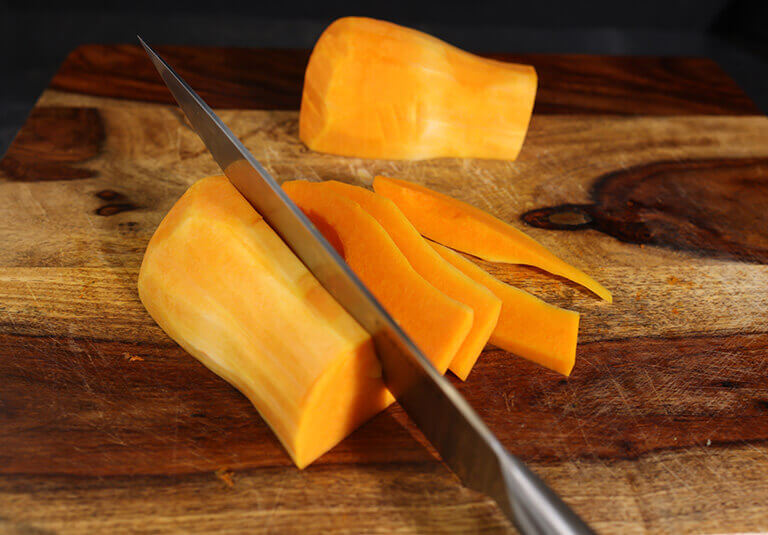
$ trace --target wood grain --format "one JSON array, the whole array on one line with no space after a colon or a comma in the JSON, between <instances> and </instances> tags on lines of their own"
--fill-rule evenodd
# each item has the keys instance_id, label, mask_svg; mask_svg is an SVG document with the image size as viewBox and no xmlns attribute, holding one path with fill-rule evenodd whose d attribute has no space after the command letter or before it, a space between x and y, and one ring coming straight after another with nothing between
<instances>
[{"instance_id":1,"label":"wood grain","mask_svg":"<svg viewBox=\"0 0 768 535\"><path fill-rule=\"evenodd\" d=\"M294 106L307 52L238 51L223 65L214 60L230 50L165 48L191 82L223 109L222 118L278 179L337 179L367 186L378 173L417 181L483 208L524 229L561 256L585 269L615 292L610 306L573 284L534 269L476 261L501 279L582 314L576 368L568 380L489 345L466 383L451 379L509 449L529 462L599 533L755 532L768 530L768 267L764 257L768 236L765 214L768 155L768 117L751 116L740 91L707 60L647 58L534 57L543 83L530 133L518 162L446 159L406 162L361 160L311 153L297 139L297 112L268 109ZM460 486L396 404L370 421L307 469L298 472L247 400L178 347L147 317L134 285L145 245L164 213L193 181L218 169L177 108L165 104L166 95L134 47L87 46L75 50L0 164L0 409L0 533L185 532L312 533L509 533L511 528L490 500Z\"/></svg>"},{"instance_id":2,"label":"wood grain","mask_svg":"<svg viewBox=\"0 0 768 535\"><path fill-rule=\"evenodd\" d=\"M768 214L762 208L768 205L768 158L736 159L686 160L656 162L611 173L597 180L590 193L595 203L580 205L569 204L539 209L523 214L522 220L533 226L561 230L579 230L594 228L626 242L659 245L717 257L732 258L750 262L768 263L768 234L761 230L768 228Z\"/></svg>"},{"instance_id":3,"label":"wood grain","mask_svg":"<svg viewBox=\"0 0 768 535\"><path fill-rule=\"evenodd\" d=\"M291 467L290 461L267 426L255 414L247 400L165 339L159 343L102 341L91 337L26 336L3 336L0 345L15 358L0 365L4 380L4 429L12 431L0 439L1 473L94 475L169 474L276 466ZM533 364L488 348L469 382L453 381L504 444L526 461L553 462L634 459L650 452L713 445L723 447L768 441L765 352L768 348L768 334L642 338L582 343L577 354L581 364L569 379L541 373ZM378 463L397 464L431 459L428 453L392 416L400 410L393 409L369 423L319 460L317 464ZM738 348L738 356L727 357Z\"/></svg>"},{"instance_id":4,"label":"wood grain","mask_svg":"<svg viewBox=\"0 0 768 535\"><path fill-rule=\"evenodd\" d=\"M737 115L760 114L756 106L716 63L704 58L617 57L580 55L508 54L482 54L497 60L534 65L540 78L535 111L540 114L563 114L674 115L716 114ZM286 50L160 46L158 50L212 107L244 109L299 109L304 74L310 50ZM173 104L170 95L139 45L83 45L71 52L50 84L52 88L70 92Z\"/></svg>"},{"instance_id":5,"label":"wood grain","mask_svg":"<svg viewBox=\"0 0 768 535\"><path fill-rule=\"evenodd\" d=\"M82 179L93 176L93 172L77 165L99 154L104 137L104 131L98 111L92 108L81 108L35 107L26 122L15 138L14 142L0 162L0 168L10 180L23 181Z\"/></svg>"}]
</instances>

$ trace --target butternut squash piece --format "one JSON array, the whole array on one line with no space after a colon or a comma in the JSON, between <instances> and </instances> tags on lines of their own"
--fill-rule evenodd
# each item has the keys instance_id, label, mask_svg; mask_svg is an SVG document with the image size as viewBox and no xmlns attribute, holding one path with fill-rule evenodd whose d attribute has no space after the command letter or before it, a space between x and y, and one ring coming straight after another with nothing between
<instances>
[{"instance_id":1,"label":"butternut squash piece","mask_svg":"<svg viewBox=\"0 0 768 535\"><path fill-rule=\"evenodd\" d=\"M576 360L576 344L579 334L579 313L553 306L524 291L502 282L473 262L465 258L455 251L434 242L428 242L442 257L477 283L486 287L501 300L501 314L491 337L491 343L495 346L542 365L564 375L570 375Z\"/></svg>"},{"instance_id":2,"label":"butternut squash piece","mask_svg":"<svg viewBox=\"0 0 768 535\"><path fill-rule=\"evenodd\" d=\"M549 304L524 291L500 281L472 262L454 251L436 243L428 242L442 257L475 281L483 285L503 301L499 320L490 338L490 342L498 347L568 376L574 365L578 334L579 316L577 312L562 309Z\"/></svg>"},{"instance_id":3,"label":"butternut squash piece","mask_svg":"<svg viewBox=\"0 0 768 535\"><path fill-rule=\"evenodd\" d=\"M441 157L470 157L514 160L521 149L531 117L537 86L537 76L533 67L491 60L472 55L424 33L386 22L367 18L348 17L336 20L321 35L312 52L305 75L299 126L300 139L312 150L353 157L395 159L421 159Z\"/></svg>"},{"instance_id":4,"label":"butternut squash piece","mask_svg":"<svg viewBox=\"0 0 768 535\"><path fill-rule=\"evenodd\" d=\"M224 176L206 178L193 185L170 210L149 242L138 277L139 296L150 315L184 349L247 396L278 437L297 466L302 469L394 400L381 381L381 371L369 336L324 289L298 259Z\"/></svg>"},{"instance_id":5,"label":"butternut squash piece","mask_svg":"<svg viewBox=\"0 0 768 535\"><path fill-rule=\"evenodd\" d=\"M502 301L486 288L471 279L449 263L436 253L392 201L364 188L335 181L327 181L318 184L324 188L333 191L350 199L357 203L383 227L414 269L429 282L448 296L469 306L475 312L472 328L450 364L449 368L461 379L465 380L486 344L498 320Z\"/></svg>"},{"instance_id":6,"label":"butternut squash piece","mask_svg":"<svg viewBox=\"0 0 768 535\"><path fill-rule=\"evenodd\" d=\"M560 259L543 246L524 233L490 214L468 204L436 192L420 185L397 179L378 176L374 179L373 187L376 192L392 200L402 211L421 234L448 247L494 262L531 265L568 279L585 287L606 301L612 302L612 295L606 288L580 270Z\"/></svg>"},{"instance_id":7,"label":"butternut squash piece","mask_svg":"<svg viewBox=\"0 0 768 535\"><path fill-rule=\"evenodd\" d=\"M464 342L472 326L474 313L471 308L445 295L416 272L381 225L355 202L317 183L298 180L283 184L283 189L335 248L362 281L440 372L444 373Z\"/></svg>"}]
</instances>

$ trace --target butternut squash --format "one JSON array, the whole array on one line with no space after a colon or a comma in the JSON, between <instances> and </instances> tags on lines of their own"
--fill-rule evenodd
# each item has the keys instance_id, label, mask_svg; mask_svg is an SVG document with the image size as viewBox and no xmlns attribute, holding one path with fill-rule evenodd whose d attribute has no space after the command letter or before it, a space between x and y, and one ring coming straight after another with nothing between
<instances>
[{"instance_id":1,"label":"butternut squash","mask_svg":"<svg viewBox=\"0 0 768 535\"><path fill-rule=\"evenodd\" d=\"M562 260L526 234L482 210L417 184L397 179L378 176L374 180L373 187L376 192L392 200L402 211L421 234L445 246L494 262L531 265L565 278L584 286L608 302L612 302L612 294L603 286L580 270Z\"/></svg>"},{"instance_id":2,"label":"butternut squash","mask_svg":"<svg viewBox=\"0 0 768 535\"><path fill-rule=\"evenodd\" d=\"M299 469L307 465L394 400L381 382L381 372L370 337L339 305L224 176L206 178L193 185L170 210L150 240L140 270L138 282L139 295L146 309L166 333L197 359L246 395L275 433Z\"/></svg>"},{"instance_id":3,"label":"butternut squash","mask_svg":"<svg viewBox=\"0 0 768 535\"><path fill-rule=\"evenodd\" d=\"M454 251L431 241L432 246L442 257L475 281L483 285L496 295L502 302L501 313L497 324L490 338L490 342L500 348L537 363L565 375L569 375L574 365L578 333L579 313L552 306L524 291L504 283L500 281L469 260Z\"/></svg>"},{"instance_id":4,"label":"butternut squash","mask_svg":"<svg viewBox=\"0 0 768 535\"><path fill-rule=\"evenodd\" d=\"M472 55L424 33L386 22L367 18L348 17L336 20L322 34L314 47L305 74L299 125L299 137L311 150L353 157L395 159L422 159L440 157L470 157L514 160L521 149L531 117L537 85L537 76L533 67L491 60Z\"/></svg>"},{"instance_id":5,"label":"butternut squash","mask_svg":"<svg viewBox=\"0 0 768 535\"><path fill-rule=\"evenodd\" d=\"M474 281L441 257L418 232L392 201L364 188L335 181L328 181L318 184L323 188L340 194L354 201L383 227L417 273L446 295L469 306L475 312L472 328L450 364L449 368L461 379L465 380L486 344L498 320L502 302L488 289Z\"/></svg>"},{"instance_id":6,"label":"butternut squash","mask_svg":"<svg viewBox=\"0 0 768 535\"><path fill-rule=\"evenodd\" d=\"M472 326L474 313L471 308L445 295L417 273L381 225L354 201L317 183L298 180L283 184L283 189L337 250L351 268L440 372L444 373L461 347Z\"/></svg>"}]
</instances>

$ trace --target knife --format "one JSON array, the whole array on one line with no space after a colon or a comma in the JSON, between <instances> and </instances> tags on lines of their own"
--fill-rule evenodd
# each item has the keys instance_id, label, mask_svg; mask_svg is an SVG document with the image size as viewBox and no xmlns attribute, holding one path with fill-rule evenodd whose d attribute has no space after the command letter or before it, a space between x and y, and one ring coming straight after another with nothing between
<instances>
[{"instance_id":1,"label":"knife","mask_svg":"<svg viewBox=\"0 0 768 535\"><path fill-rule=\"evenodd\" d=\"M540 479L518 459L507 451L456 389L432 365L303 213L292 201L272 177L213 111L167 63L137 36L168 88L213 157L230 181L292 250L326 289L372 337L381 364L384 383L447 464L467 487L484 493L495 500L508 519L524 534L592 534L591 529Z\"/></svg>"}]
</instances>

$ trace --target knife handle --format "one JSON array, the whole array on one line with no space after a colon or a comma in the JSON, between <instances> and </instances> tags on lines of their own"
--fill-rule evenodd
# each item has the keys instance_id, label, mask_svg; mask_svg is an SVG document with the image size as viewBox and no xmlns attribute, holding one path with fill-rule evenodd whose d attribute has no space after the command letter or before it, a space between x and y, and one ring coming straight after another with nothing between
<instances>
[{"instance_id":1,"label":"knife handle","mask_svg":"<svg viewBox=\"0 0 768 535\"><path fill-rule=\"evenodd\" d=\"M595 535L590 527L535 474L521 461L510 454L506 454L502 464L507 493L510 505L513 521L519 531L525 535Z\"/></svg>"}]
</instances>

